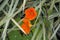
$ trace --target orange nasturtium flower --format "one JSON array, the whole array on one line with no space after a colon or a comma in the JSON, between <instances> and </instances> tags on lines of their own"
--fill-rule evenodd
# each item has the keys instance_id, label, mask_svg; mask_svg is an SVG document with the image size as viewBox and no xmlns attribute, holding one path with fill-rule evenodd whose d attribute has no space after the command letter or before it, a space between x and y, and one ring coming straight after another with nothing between
<instances>
[{"instance_id":1,"label":"orange nasturtium flower","mask_svg":"<svg viewBox=\"0 0 60 40\"><path fill-rule=\"evenodd\" d=\"M22 29L26 32L24 33L29 34L30 32L30 28L28 24L27 26L24 22L21 27L22 27Z\"/></svg>"},{"instance_id":2,"label":"orange nasturtium flower","mask_svg":"<svg viewBox=\"0 0 60 40\"><path fill-rule=\"evenodd\" d=\"M37 14L36 10L32 7L31 7L25 10L25 18L29 19L30 20L34 20L36 18Z\"/></svg>"},{"instance_id":3,"label":"orange nasturtium flower","mask_svg":"<svg viewBox=\"0 0 60 40\"><path fill-rule=\"evenodd\" d=\"M32 25L31 25L30 21L35 19L37 15L37 14L34 8L32 7L25 10L25 17L24 17L22 26L21 26L23 30L24 30L26 34L29 34L30 33L30 29Z\"/></svg>"}]
</instances>

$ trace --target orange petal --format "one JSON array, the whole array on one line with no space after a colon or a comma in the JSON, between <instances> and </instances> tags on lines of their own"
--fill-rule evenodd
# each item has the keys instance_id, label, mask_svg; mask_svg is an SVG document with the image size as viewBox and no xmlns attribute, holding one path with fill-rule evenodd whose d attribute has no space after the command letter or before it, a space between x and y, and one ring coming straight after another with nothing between
<instances>
[{"instance_id":1,"label":"orange petal","mask_svg":"<svg viewBox=\"0 0 60 40\"><path fill-rule=\"evenodd\" d=\"M37 14L37 13L33 7L26 9L25 12L25 18L26 18L30 20L32 20L36 18Z\"/></svg>"},{"instance_id":2,"label":"orange petal","mask_svg":"<svg viewBox=\"0 0 60 40\"><path fill-rule=\"evenodd\" d=\"M29 34L30 32L30 27L25 24L21 24L23 25L21 26L24 31L27 33L25 34Z\"/></svg>"},{"instance_id":3,"label":"orange petal","mask_svg":"<svg viewBox=\"0 0 60 40\"><path fill-rule=\"evenodd\" d=\"M30 22L28 19L24 18L23 21L24 23L29 24Z\"/></svg>"},{"instance_id":4,"label":"orange petal","mask_svg":"<svg viewBox=\"0 0 60 40\"><path fill-rule=\"evenodd\" d=\"M27 26L32 27L32 25L28 19L24 18L23 21Z\"/></svg>"}]
</instances>

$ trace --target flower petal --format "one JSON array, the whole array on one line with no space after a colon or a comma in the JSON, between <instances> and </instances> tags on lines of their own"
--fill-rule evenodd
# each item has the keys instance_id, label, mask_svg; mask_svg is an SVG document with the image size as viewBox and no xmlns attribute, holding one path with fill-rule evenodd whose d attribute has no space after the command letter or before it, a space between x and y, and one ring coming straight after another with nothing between
<instances>
[{"instance_id":1,"label":"flower petal","mask_svg":"<svg viewBox=\"0 0 60 40\"><path fill-rule=\"evenodd\" d=\"M30 27L23 23L21 27L22 27L22 28L26 33L27 34L31 33L30 32Z\"/></svg>"},{"instance_id":2,"label":"flower petal","mask_svg":"<svg viewBox=\"0 0 60 40\"><path fill-rule=\"evenodd\" d=\"M23 20L23 24L24 22L27 26L32 27L32 24L29 22L31 21L25 18Z\"/></svg>"}]
</instances>

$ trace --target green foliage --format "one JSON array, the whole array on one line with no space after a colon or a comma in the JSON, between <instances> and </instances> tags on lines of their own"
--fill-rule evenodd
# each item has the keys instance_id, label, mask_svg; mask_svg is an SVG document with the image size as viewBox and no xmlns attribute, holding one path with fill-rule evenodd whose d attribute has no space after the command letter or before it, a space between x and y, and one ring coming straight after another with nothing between
<instances>
[{"instance_id":1,"label":"green foliage","mask_svg":"<svg viewBox=\"0 0 60 40\"><path fill-rule=\"evenodd\" d=\"M59 29L60 31L59 27L60 29L60 23L59 25L60 21L60 9L59 11L60 7L60 0L10 0L6 1L8 0L3 0L0 4L1 4L0 7L0 35L1 33L0 37L2 40L6 40L4 39L9 40L53 40L51 39L56 40L57 40L57 38L56 34L58 31ZM22 22L23 18L21 18L24 14L25 9L29 8L30 7L34 7L36 9L37 15L36 19L32 20L31 23L33 26L32 25L31 30L29 34L27 35L26 35L23 33L22 32L21 24L24 22ZM56 18L57 16L57 20ZM6 35L7 34L9 35Z\"/></svg>"}]
</instances>

